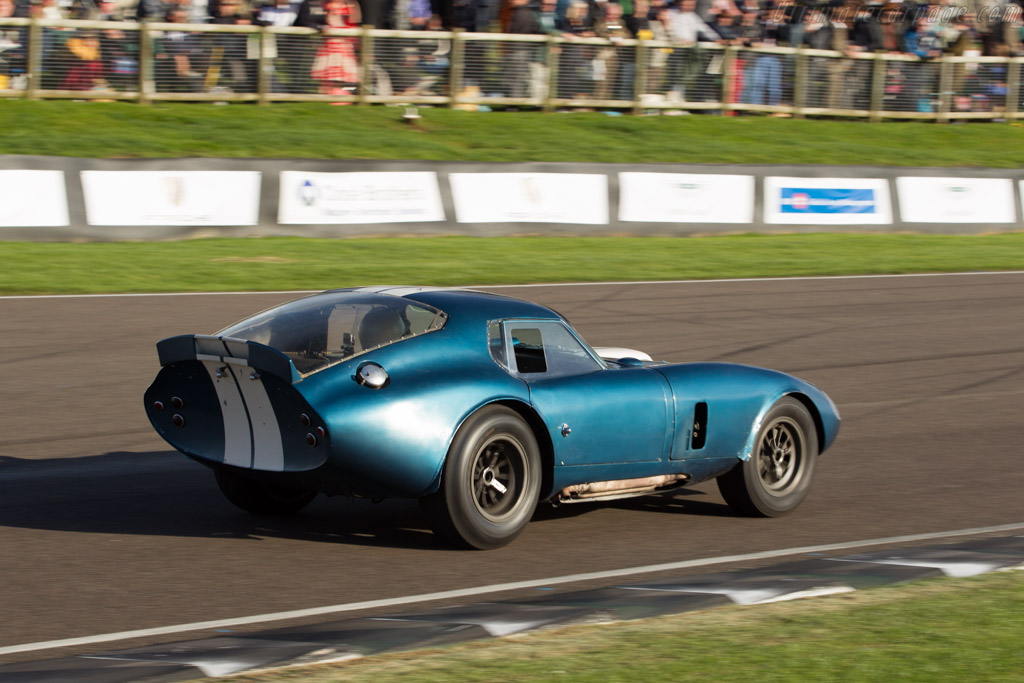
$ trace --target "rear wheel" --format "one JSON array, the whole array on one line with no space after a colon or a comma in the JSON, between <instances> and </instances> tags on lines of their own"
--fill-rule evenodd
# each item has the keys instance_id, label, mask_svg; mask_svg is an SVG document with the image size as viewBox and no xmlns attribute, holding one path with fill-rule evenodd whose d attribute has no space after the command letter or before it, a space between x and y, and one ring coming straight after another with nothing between
<instances>
[{"instance_id":1,"label":"rear wheel","mask_svg":"<svg viewBox=\"0 0 1024 683\"><path fill-rule=\"evenodd\" d=\"M774 517L785 514L796 508L809 492L818 454L816 433L812 417L805 406L794 398L784 397L773 406L763 420L751 458L738 464L731 470L717 479L719 488L727 503L736 510L748 515Z\"/></svg>"},{"instance_id":2,"label":"rear wheel","mask_svg":"<svg viewBox=\"0 0 1024 683\"><path fill-rule=\"evenodd\" d=\"M228 500L236 506L253 514L279 516L294 514L307 506L316 496L316 492L249 478L224 470L218 470L215 474L219 488Z\"/></svg>"},{"instance_id":3,"label":"rear wheel","mask_svg":"<svg viewBox=\"0 0 1024 683\"><path fill-rule=\"evenodd\" d=\"M533 432L517 413L502 406L491 406L482 409L470 417L459 430L449 451L439 492L423 499L421 503L430 516L435 532L453 544L480 549L496 548L511 542L525 527L532 516L538 501L541 478L539 448Z\"/></svg>"}]
</instances>

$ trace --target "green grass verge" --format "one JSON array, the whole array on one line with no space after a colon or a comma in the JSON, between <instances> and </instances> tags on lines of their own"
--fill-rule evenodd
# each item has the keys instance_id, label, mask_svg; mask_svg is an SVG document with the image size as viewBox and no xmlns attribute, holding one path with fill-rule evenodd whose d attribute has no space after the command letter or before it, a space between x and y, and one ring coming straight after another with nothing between
<instances>
[{"instance_id":1,"label":"green grass verge","mask_svg":"<svg viewBox=\"0 0 1024 683\"><path fill-rule=\"evenodd\" d=\"M316 683L407 679L418 681L686 681L778 683L908 681L1020 681L1024 676L1024 646L1020 616L1024 607L1024 572L1009 572L964 579L941 579L811 600L750 607L732 607L642 621L592 627L573 627L504 640L476 642L444 649L380 656L344 663L238 677L231 680L266 683L301 680Z\"/></svg>"},{"instance_id":2,"label":"green grass verge","mask_svg":"<svg viewBox=\"0 0 1024 683\"><path fill-rule=\"evenodd\" d=\"M1024 269L1024 233L975 236L815 234L807 235L752 235L694 238L595 238L547 237L489 238L467 237L360 239L335 240L294 238L208 239L158 243L89 243L85 244L0 242L0 294L214 291L321 289L362 284L400 283L428 285L454 285L623 280L684 279L1007 270Z\"/></svg>"},{"instance_id":3,"label":"green grass verge","mask_svg":"<svg viewBox=\"0 0 1024 683\"><path fill-rule=\"evenodd\" d=\"M852 121L778 119L755 116L610 117L600 113L548 114L533 112L470 113L443 109L421 109L422 119L416 127L403 124L400 109L389 107L338 107L325 104L229 105L164 103L148 106L124 103L0 100L0 149L3 153L95 157L235 157L470 160L497 162L530 161L718 163L961 166L1019 168L1024 162L1024 126L1017 124L940 125L916 122L871 123Z\"/></svg>"}]
</instances>

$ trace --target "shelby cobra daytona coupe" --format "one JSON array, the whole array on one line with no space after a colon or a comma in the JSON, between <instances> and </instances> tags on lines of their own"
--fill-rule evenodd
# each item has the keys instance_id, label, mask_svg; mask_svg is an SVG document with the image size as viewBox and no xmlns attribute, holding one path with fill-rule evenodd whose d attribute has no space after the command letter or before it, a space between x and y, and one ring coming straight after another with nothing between
<instances>
[{"instance_id":1,"label":"shelby cobra daytona coupe","mask_svg":"<svg viewBox=\"0 0 1024 683\"><path fill-rule=\"evenodd\" d=\"M223 494L234 504L256 514L288 514L304 508L318 493L419 498L437 533L455 544L484 549L506 545L522 531L540 501L566 503L655 493L715 478L726 501L735 509L753 515L776 516L794 509L808 493L818 455L835 440L840 421L835 404L814 385L775 371L724 363L663 363L629 349L591 348L556 311L530 302L476 291L406 287L365 287L324 292L272 308L211 335L177 335L156 344L162 369L145 394L145 409L158 434L184 454L213 469Z\"/></svg>"}]
</instances>

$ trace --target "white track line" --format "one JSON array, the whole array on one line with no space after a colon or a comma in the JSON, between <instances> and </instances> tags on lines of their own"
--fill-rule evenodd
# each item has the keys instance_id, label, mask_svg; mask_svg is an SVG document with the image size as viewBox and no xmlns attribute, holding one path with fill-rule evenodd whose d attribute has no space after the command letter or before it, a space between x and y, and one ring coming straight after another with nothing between
<instances>
[{"instance_id":1,"label":"white track line","mask_svg":"<svg viewBox=\"0 0 1024 683\"><path fill-rule=\"evenodd\" d=\"M391 598L248 616L126 631L0 647L0 656L4 655L66 647L80 646L208 629L217 629L277 621L328 615L361 610L395 607L434 601L479 596L524 589L598 580L604 580L652 573L782 557L801 554L853 549L871 546L944 539L989 533L1024 530L1024 522L994 526L898 536L893 537L800 547L736 555L707 558L570 575Z\"/></svg>"},{"instance_id":2,"label":"white track line","mask_svg":"<svg viewBox=\"0 0 1024 683\"><path fill-rule=\"evenodd\" d=\"M782 277L665 280L639 281L615 281L517 284L501 285L487 284L451 286L450 289L500 289L640 285L738 283L801 281L920 278L1013 275L1024 275L1024 270L1014 271L977 271L946 273L875 274L867 275L805 276ZM243 295L303 295L320 293L326 290L311 290L230 291L222 292L132 293L42 295L14 295L0 296L0 300L41 299L115 298L154 297Z\"/></svg>"}]
</instances>

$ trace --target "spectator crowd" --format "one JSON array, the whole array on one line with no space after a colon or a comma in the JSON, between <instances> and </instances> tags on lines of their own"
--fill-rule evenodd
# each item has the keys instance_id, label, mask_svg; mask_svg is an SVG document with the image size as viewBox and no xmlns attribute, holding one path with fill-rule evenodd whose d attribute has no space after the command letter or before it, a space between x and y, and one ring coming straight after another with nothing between
<instances>
[{"instance_id":1,"label":"spectator crowd","mask_svg":"<svg viewBox=\"0 0 1024 683\"><path fill-rule=\"evenodd\" d=\"M119 21L152 20L188 23L243 24L318 28L367 25L383 29L462 29L475 32L494 31L523 34L553 34L568 37L637 38L667 40L682 43L707 42L746 46L773 45L875 52L901 52L927 58L942 54L1021 55L1023 0L887 0L649 0L262 0L169 0L0 0L0 16Z\"/></svg>"},{"instance_id":2,"label":"spectator crowd","mask_svg":"<svg viewBox=\"0 0 1024 683\"><path fill-rule=\"evenodd\" d=\"M880 52L913 55L925 61L941 55L1022 56L1022 0L691 0L0 0L0 16L113 21L160 21L181 24L245 25L322 29L367 26L385 29L447 30L557 36L568 40L592 37L616 41L633 38L685 45L715 44L748 47L788 46L839 50L847 54ZM186 31L162 33L153 53L160 89L195 93L227 86L239 92L254 92L260 47L254 36L219 33L210 36ZM70 67L45 73L42 88L73 89L128 86L138 75L138 40L114 28L43 36L72 56ZM350 93L360 78L356 39L327 35L313 46L299 49L274 76L276 89L303 80L323 93ZM612 49L582 48L571 54L567 46L558 89L574 97L632 99L635 64ZM382 75L396 80L387 86L398 92L426 91L449 69L450 41L438 38L399 58L410 66L408 78L395 68ZM686 80L694 91L716 88L722 67L711 58L698 65L699 74L687 76L678 50L654 50L646 66L649 78L670 90ZM778 104L782 87L782 60L769 55L748 56L736 101ZM505 94L522 98L543 73L542 61L533 45L510 48L502 58L505 69L521 74L504 88ZM24 60L25 29L0 29L0 88L11 87L19 59ZM467 78L475 55L467 47ZM689 101L701 99L688 92Z\"/></svg>"}]
</instances>

